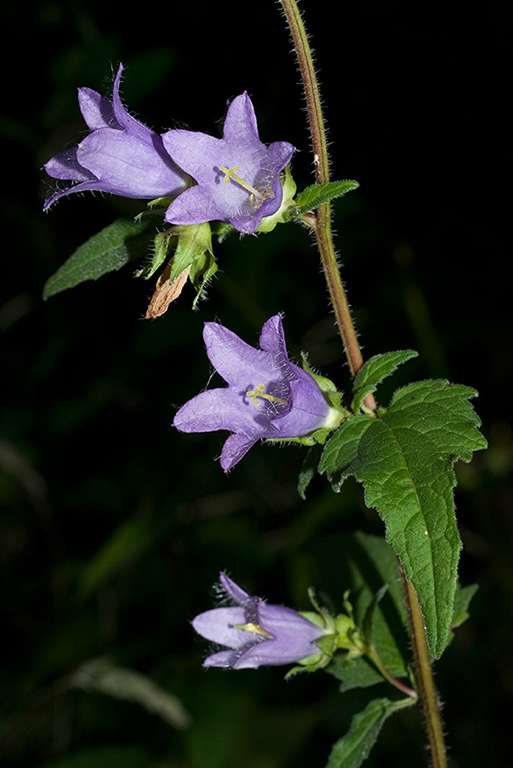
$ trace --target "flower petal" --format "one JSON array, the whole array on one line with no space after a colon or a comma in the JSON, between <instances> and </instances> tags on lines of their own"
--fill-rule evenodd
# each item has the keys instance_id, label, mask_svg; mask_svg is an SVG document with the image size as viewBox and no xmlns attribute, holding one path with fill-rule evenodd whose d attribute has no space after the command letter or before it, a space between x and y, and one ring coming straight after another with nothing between
<instances>
[{"instance_id":1,"label":"flower petal","mask_svg":"<svg viewBox=\"0 0 513 768\"><path fill-rule=\"evenodd\" d=\"M270 353L276 361L275 364L281 368L285 378L290 379L295 378L295 374L290 370L291 364L288 357L281 314L277 314L266 321L262 328L259 340L260 347L265 351Z\"/></svg>"},{"instance_id":2,"label":"flower petal","mask_svg":"<svg viewBox=\"0 0 513 768\"><path fill-rule=\"evenodd\" d=\"M242 434L233 434L228 437L223 446L220 461L222 469L226 472L233 468L260 438L261 434L252 437Z\"/></svg>"},{"instance_id":3,"label":"flower petal","mask_svg":"<svg viewBox=\"0 0 513 768\"><path fill-rule=\"evenodd\" d=\"M154 142L154 136L160 139L159 135L130 115L121 102L119 90L124 65L120 64L114 82L112 100L112 105L115 118L120 127L129 134L137 138L141 143L145 143L151 147Z\"/></svg>"},{"instance_id":4,"label":"flower petal","mask_svg":"<svg viewBox=\"0 0 513 768\"><path fill-rule=\"evenodd\" d=\"M282 378L271 356L264 351L255 349L242 340L234 333L218 323L206 322L204 328L203 335L209 359L225 381L232 386L247 391L247 385L261 382L265 384L276 378Z\"/></svg>"},{"instance_id":5,"label":"flower petal","mask_svg":"<svg viewBox=\"0 0 513 768\"><path fill-rule=\"evenodd\" d=\"M170 160L166 162L154 148L140 142L137 136L132 135L127 132L108 128L103 128L94 131L79 144L77 151L78 163L96 176L103 185L108 185L108 192L130 198L155 198L178 193L184 186L183 176L173 165Z\"/></svg>"},{"instance_id":6,"label":"flower petal","mask_svg":"<svg viewBox=\"0 0 513 768\"><path fill-rule=\"evenodd\" d=\"M318 651L315 641L324 635L324 630L313 624L291 608L275 605L269 605L263 602L259 606L258 613L260 626L267 632L272 635L273 639L253 645L245 651L235 663L233 668L253 668L263 665L279 665L297 662L309 656Z\"/></svg>"},{"instance_id":7,"label":"flower petal","mask_svg":"<svg viewBox=\"0 0 513 768\"><path fill-rule=\"evenodd\" d=\"M240 587L225 573L221 572L219 576L219 580L222 587L229 597L241 606L248 600L251 599L248 593L246 592Z\"/></svg>"},{"instance_id":8,"label":"flower petal","mask_svg":"<svg viewBox=\"0 0 513 768\"><path fill-rule=\"evenodd\" d=\"M223 138L228 142L233 142L234 145L239 144L243 147L246 145L253 145L259 141L259 136L255 111L251 100L246 91L244 93L233 99L228 109L223 129Z\"/></svg>"},{"instance_id":9,"label":"flower petal","mask_svg":"<svg viewBox=\"0 0 513 768\"><path fill-rule=\"evenodd\" d=\"M234 649L245 647L251 637L246 630L238 629L234 629L234 625L245 625L245 616L243 608L237 606L235 607L222 607L207 611L196 616L191 623L196 632L206 639L224 646Z\"/></svg>"},{"instance_id":10,"label":"flower petal","mask_svg":"<svg viewBox=\"0 0 513 768\"><path fill-rule=\"evenodd\" d=\"M80 109L86 123L90 130L94 130L105 127L116 128L120 127L116 120L112 104L108 100L92 89L85 87L78 88L78 97Z\"/></svg>"},{"instance_id":11,"label":"flower petal","mask_svg":"<svg viewBox=\"0 0 513 768\"><path fill-rule=\"evenodd\" d=\"M228 387L204 391L183 405L176 414L173 421L173 426L183 432L189 433L225 430L241 433L246 439L250 439L254 442L259 439L262 428L261 424L255 420L255 408L249 398L244 402L239 392ZM273 433L274 429L270 424L272 413L267 416L268 431Z\"/></svg>"},{"instance_id":12,"label":"flower petal","mask_svg":"<svg viewBox=\"0 0 513 768\"><path fill-rule=\"evenodd\" d=\"M279 437L287 438L305 435L318 429L325 425L331 410L329 404L312 376L307 372L297 366L290 364L296 373L296 379L290 383L292 406L289 411L278 416L273 422Z\"/></svg>"},{"instance_id":13,"label":"flower petal","mask_svg":"<svg viewBox=\"0 0 513 768\"><path fill-rule=\"evenodd\" d=\"M203 667L230 668L234 668L240 655L239 651L230 650L228 651L222 651L211 655L206 658L203 663Z\"/></svg>"},{"instance_id":14,"label":"flower petal","mask_svg":"<svg viewBox=\"0 0 513 768\"><path fill-rule=\"evenodd\" d=\"M210 195L206 195L203 186L194 186L184 191L171 203L166 212L166 221L171 221L175 224L180 225L190 225L199 224L213 220L221 220L222 213L217 206L215 199Z\"/></svg>"},{"instance_id":15,"label":"flower petal","mask_svg":"<svg viewBox=\"0 0 513 768\"><path fill-rule=\"evenodd\" d=\"M224 142L201 132L193 132L181 129L173 129L162 135L163 146L177 164L193 177L197 182L215 188L223 181L224 175L218 168L218 163L224 164L219 159L223 149Z\"/></svg>"},{"instance_id":16,"label":"flower petal","mask_svg":"<svg viewBox=\"0 0 513 768\"><path fill-rule=\"evenodd\" d=\"M63 180L84 181L94 180L96 177L79 163L77 157L77 146L63 151L59 153L48 161L44 166L47 173L54 178Z\"/></svg>"}]
</instances>

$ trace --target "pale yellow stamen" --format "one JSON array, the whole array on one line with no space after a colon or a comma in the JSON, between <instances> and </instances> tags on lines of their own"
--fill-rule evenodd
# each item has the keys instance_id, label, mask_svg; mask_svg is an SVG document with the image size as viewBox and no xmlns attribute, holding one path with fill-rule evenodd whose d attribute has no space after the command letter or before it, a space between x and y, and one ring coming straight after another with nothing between
<instances>
[{"instance_id":1,"label":"pale yellow stamen","mask_svg":"<svg viewBox=\"0 0 513 768\"><path fill-rule=\"evenodd\" d=\"M286 401L280 398L273 396L269 394L265 393L265 385L260 383L255 390L247 391L246 395L253 398L253 403L257 406L260 404L258 398L260 397L269 401L277 403L283 405L287 405Z\"/></svg>"},{"instance_id":2,"label":"pale yellow stamen","mask_svg":"<svg viewBox=\"0 0 513 768\"><path fill-rule=\"evenodd\" d=\"M225 166L220 166L220 170L225 174L224 178L224 182L228 184L232 180L234 181L247 191L251 193L251 203L254 204L253 197L258 198L261 202L265 200L265 195L245 181L234 172L240 170L239 166L229 169Z\"/></svg>"},{"instance_id":3,"label":"pale yellow stamen","mask_svg":"<svg viewBox=\"0 0 513 768\"><path fill-rule=\"evenodd\" d=\"M261 635L269 639L274 639L274 636L269 633L265 630L259 625L254 623L249 623L244 625L233 625L233 628L245 630L254 633Z\"/></svg>"}]
</instances>

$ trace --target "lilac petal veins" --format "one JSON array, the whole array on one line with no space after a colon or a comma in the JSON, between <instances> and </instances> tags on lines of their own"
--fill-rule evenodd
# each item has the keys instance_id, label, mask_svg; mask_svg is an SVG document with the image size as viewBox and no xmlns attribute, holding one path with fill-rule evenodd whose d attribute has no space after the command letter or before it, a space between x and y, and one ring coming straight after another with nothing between
<instances>
[{"instance_id":1,"label":"lilac petal veins","mask_svg":"<svg viewBox=\"0 0 513 768\"><path fill-rule=\"evenodd\" d=\"M218 139L202 133L183 130L172 130L163 135L164 145L175 162L196 180L197 185L187 190L169 206L165 219L175 224L197 224L212 220L227 221L242 233L253 233L264 217L273 215L279 210L283 195L279 172L289 163L295 148L287 142L275 142L267 147L259 139L256 118L253 106L246 92L234 99L227 112L222 139Z\"/></svg>"},{"instance_id":2,"label":"lilac petal veins","mask_svg":"<svg viewBox=\"0 0 513 768\"><path fill-rule=\"evenodd\" d=\"M290 362L286 349L281 317L278 313L264 324L260 337L260 350L248 345L228 329L216 323L205 323L204 336L208 357L228 386L202 392L179 409L173 422L174 426L184 432L204 432L227 430L232 433L224 444L221 457L221 466L225 471L231 469L260 438L290 438L303 436L329 424L331 408L313 377L307 372Z\"/></svg>"},{"instance_id":3,"label":"lilac petal veins","mask_svg":"<svg viewBox=\"0 0 513 768\"><path fill-rule=\"evenodd\" d=\"M221 585L226 593L237 605L214 609L201 614L194 619L192 623L195 630L205 638L228 649L213 654L204 661L204 666L229 667L237 669L248 668L256 668L262 665L277 665L293 663L304 659L319 651L316 641L325 634L324 630L288 607L269 605L262 599L250 596L224 574L220 574Z\"/></svg>"},{"instance_id":4,"label":"lilac petal veins","mask_svg":"<svg viewBox=\"0 0 513 768\"><path fill-rule=\"evenodd\" d=\"M45 211L59 198L74 193L88 190L105 192L129 198L150 199L177 195L186 188L188 177L173 162L164 148L161 137L131 116L122 105L119 93L120 82L123 69L120 64L114 83L112 103L90 88L79 88L79 103L83 117L91 132L75 147L63 151L46 163L45 169L50 176L58 179L76 182L73 186L53 193L44 204Z\"/></svg>"}]
</instances>

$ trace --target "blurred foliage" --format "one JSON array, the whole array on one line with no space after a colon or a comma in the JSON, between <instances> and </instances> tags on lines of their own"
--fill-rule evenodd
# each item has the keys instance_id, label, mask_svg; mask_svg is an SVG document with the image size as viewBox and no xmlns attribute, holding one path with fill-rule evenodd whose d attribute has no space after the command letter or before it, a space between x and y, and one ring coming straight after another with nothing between
<instances>
[{"instance_id":1,"label":"blurred foliage","mask_svg":"<svg viewBox=\"0 0 513 768\"><path fill-rule=\"evenodd\" d=\"M91 195L63 200L46 216L40 210L49 186L40 165L84 132L74 90L81 84L106 92L118 59L128 65L122 91L126 104L150 126L215 131L228 99L247 89L256 106L262 140L290 140L299 148L293 171L300 190L313 181L300 89L287 34L274 2L258 3L258 14L232 2L163 5L131 10L119 2L41 0L29 7L9 3L3 25L18 50L16 65L6 59L0 129L3 145L1 331L2 396L0 414L0 550L3 657L1 672L0 761L15 768L146 768L279 768L324 766L331 746L367 702L365 691L340 694L330 675L301 675L284 684L282 668L232 673L200 669L206 645L192 634L189 619L211 605L210 587L224 568L244 587L273 601L307 609L307 586L321 588L337 610L351 575L332 542L358 529L382 536L380 520L363 506L359 489L351 482L339 497L321 479L313 482L303 503L295 487L304 455L300 447L257 446L227 478L217 465L222 435L179 435L170 426L175 408L208 385L210 370L200 337L204 321L218 319L253 344L264 319L282 310L291 352L308 351L310 363L348 390L348 379L314 248L306 230L290 225L263 237L229 238L215 249L221 270L195 314L186 290L164 318L142 321L151 289L133 276L131 267L42 302L43 283L83 241L118 217L138 213L138 202ZM504 3L480 4L473 10L446 3L422 13L400 0L384 5L375 0L330 10L328 23L318 2L302 0L317 54L332 142L334 178L356 178L362 187L334 205L345 282L366 356L398 348L418 348L421 357L409 366L412 378L441 375L480 390L476 405L491 447L468 466L458 466L457 509L465 548L460 573L461 584L480 583L470 617L436 667L453 766L509 766L509 737L501 726L513 686L511 627L513 431L505 404L513 371L505 197L501 193L504 72L510 16ZM138 673L182 705L192 722L180 730L136 700L75 686L77 671L100 657L116 668ZM388 721L367 765L424 766L424 739L418 713L407 711Z\"/></svg>"}]
</instances>

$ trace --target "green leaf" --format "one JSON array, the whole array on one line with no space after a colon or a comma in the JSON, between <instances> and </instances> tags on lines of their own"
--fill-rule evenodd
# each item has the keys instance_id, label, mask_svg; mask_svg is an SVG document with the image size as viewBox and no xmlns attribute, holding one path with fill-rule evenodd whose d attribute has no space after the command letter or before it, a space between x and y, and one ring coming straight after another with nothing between
<instances>
[{"instance_id":1,"label":"green leaf","mask_svg":"<svg viewBox=\"0 0 513 768\"><path fill-rule=\"evenodd\" d=\"M358 188L359 186L358 182L351 180L340 180L342 181L329 182L322 184L315 184L308 187L299 194L296 199L296 206L295 215L299 216L304 213L315 210L320 205L333 199L344 195L348 192Z\"/></svg>"},{"instance_id":2,"label":"green leaf","mask_svg":"<svg viewBox=\"0 0 513 768\"><path fill-rule=\"evenodd\" d=\"M453 629L458 627L466 621L469 617L468 609L472 599L478 590L479 586L480 585L474 584L459 589L456 591L452 624Z\"/></svg>"},{"instance_id":3,"label":"green leaf","mask_svg":"<svg viewBox=\"0 0 513 768\"><path fill-rule=\"evenodd\" d=\"M95 280L107 273L118 270L132 260L145 254L149 240L147 233L154 229L155 225L151 220L143 219L136 221L129 218L122 218L112 223L80 246L45 284L43 295L44 300L55 294L89 280Z\"/></svg>"},{"instance_id":4,"label":"green leaf","mask_svg":"<svg viewBox=\"0 0 513 768\"><path fill-rule=\"evenodd\" d=\"M363 401L368 394L375 391L378 384L395 371L399 365L419 355L415 350L399 350L374 356L364 365L355 378L353 385L354 398L351 406L354 413L359 410Z\"/></svg>"},{"instance_id":5,"label":"green leaf","mask_svg":"<svg viewBox=\"0 0 513 768\"><path fill-rule=\"evenodd\" d=\"M304 501L306 498L306 490L310 482L317 474L317 469L322 449L320 445L316 444L308 450L299 474L297 488L300 496Z\"/></svg>"},{"instance_id":6,"label":"green leaf","mask_svg":"<svg viewBox=\"0 0 513 768\"><path fill-rule=\"evenodd\" d=\"M386 698L372 700L363 711L353 717L349 732L335 744L330 755L326 768L359 768L367 758L378 737L385 720L396 711L413 704L414 700L410 698L393 701Z\"/></svg>"},{"instance_id":7,"label":"green leaf","mask_svg":"<svg viewBox=\"0 0 513 768\"><path fill-rule=\"evenodd\" d=\"M351 474L364 485L366 505L376 508L386 525L386 538L391 543L416 591L425 622L428 642L433 656L437 659L446 647L452 621L458 562L461 544L456 525L453 492L456 481L452 466L457 459L470 461L473 451L486 448L486 442L478 431L479 420L468 400L477 394L473 389L441 380L430 380L411 384L398 390L393 397L389 409L381 411L377 417L359 414L349 418L326 444L318 469L326 472L336 492Z\"/></svg>"}]
</instances>

